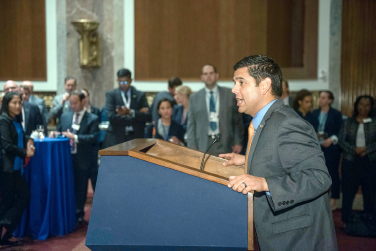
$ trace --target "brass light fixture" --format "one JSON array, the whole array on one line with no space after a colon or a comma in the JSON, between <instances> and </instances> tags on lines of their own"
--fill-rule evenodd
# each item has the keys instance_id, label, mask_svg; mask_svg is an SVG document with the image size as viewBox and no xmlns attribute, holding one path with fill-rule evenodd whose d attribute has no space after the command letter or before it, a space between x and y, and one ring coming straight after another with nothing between
<instances>
[{"instance_id":1,"label":"brass light fixture","mask_svg":"<svg viewBox=\"0 0 376 251\"><path fill-rule=\"evenodd\" d=\"M101 58L100 37L96 31L100 23L85 19L80 19L75 21L71 22L72 24L81 36L80 41L80 65L82 68L99 67L101 66Z\"/></svg>"}]
</instances>

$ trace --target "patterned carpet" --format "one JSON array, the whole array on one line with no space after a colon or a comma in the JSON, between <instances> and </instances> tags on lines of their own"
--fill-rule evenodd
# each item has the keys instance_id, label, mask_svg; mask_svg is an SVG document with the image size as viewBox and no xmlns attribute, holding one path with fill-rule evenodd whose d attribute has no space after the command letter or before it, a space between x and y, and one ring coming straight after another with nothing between
<instances>
[{"instance_id":1,"label":"patterned carpet","mask_svg":"<svg viewBox=\"0 0 376 251\"><path fill-rule=\"evenodd\" d=\"M16 250L35 251L86 251L90 250L85 245L85 241L87 229L87 226L83 226L68 235L57 237L52 237L45 241L36 241L32 239L25 239L23 240L25 244L23 246L11 248L7 247L0 247L0 251L18 251ZM333 212L333 216L336 229L338 245L340 251L363 251L376 250L376 238L367 238L348 236L344 233L340 227L341 221L341 212L340 209ZM85 206L85 220L89 221L91 209L92 197L87 199L88 200ZM362 198L357 196L357 198L354 203L354 208L359 209L361 208Z\"/></svg>"}]
</instances>

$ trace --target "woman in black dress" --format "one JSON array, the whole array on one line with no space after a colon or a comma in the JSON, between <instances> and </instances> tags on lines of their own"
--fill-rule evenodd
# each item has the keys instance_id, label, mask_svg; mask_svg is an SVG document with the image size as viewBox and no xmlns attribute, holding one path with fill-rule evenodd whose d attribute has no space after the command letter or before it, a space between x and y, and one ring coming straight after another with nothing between
<instances>
[{"instance_id":1,"label":"woman in black dress","mask_svg":"<svg viewBox=\"0 0 376 251\"><path fill-rule=\"evenodd\" d=\"M342 207L342 220L344 224L351 220L353 200L360 186L362 187L364 211L365 214L371 216L376 213L375 203L376 199L376 187L375 183L376 179L376 122L374 106L374 99L370 96L364 96L357 97L354 107L353 116L345 120L339 134L339 145L343 151L342 168L342 190L343 194Z\"/></svg>"},{"instance_id":2,"label":"woman in black dress","mask_svg":"<svg viewBox=\"0 0 376 251\"><path fill-rule=\"evenodd\" d=\"M29 203L30 197L30 192L26 181L22 175L23 171L23 162L26 157L32 157L34 154L33 140L25 136L22 126L17 116L21 113L22 106L20 93L15 92L8 92L3 99L1 110L0 123L1 149L0 184L1 199L0 206L0 232L1 236L0 245L21 245L20 241L13 237L13 233L20 221L23 213Z\"/></svg>"}]
</instances>

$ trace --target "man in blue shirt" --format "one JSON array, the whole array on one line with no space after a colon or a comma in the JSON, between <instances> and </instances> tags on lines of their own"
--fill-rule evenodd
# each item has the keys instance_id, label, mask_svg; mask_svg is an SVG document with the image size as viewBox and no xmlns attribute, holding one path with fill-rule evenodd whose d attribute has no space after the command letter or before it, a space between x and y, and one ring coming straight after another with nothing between
<instances>
[{"instance_id":1,"label":"man in blue shirt","mask_svg":"<svg viewBox=\"0 0 376 251\"><path fill-rule=\"evenodd\" d=\"M228 186L234 190L246 194L254 190L254 222L259 244L261 250L338 250L333 221L329 203L328 190L331 184L331 179L326 166L324 157L314 129L309 123L302 119L289 107L284 105L283 101L279 100L282 93L282 73L280 67L269 57L256 55L244 58L234 66L234 86L232 90L236 97L239 112L248 114L254 117L249 130L251 132L246 156L233 153L219 155L228 160L224 165L245 165L246 174L230 177Z\"/></svg>"}]
</instances>

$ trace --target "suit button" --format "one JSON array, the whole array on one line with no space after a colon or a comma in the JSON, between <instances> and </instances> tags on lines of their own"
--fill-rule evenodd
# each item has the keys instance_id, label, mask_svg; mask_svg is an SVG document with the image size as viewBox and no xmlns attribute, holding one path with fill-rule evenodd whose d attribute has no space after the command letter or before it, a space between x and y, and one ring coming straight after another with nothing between
<instances>
[{"instance_id":1,"label":"suit button","mask_svg":"<svg viewBox=\"0 0 376 251\"><path fill-rule=\"evenodd\" d=\"M287 202L283 201L283 205L286 205L286 203Z\"/></svg>"},{"instance_id":2,"label":"suit button","mask_svg":"<svg viewBox=\"0 0 376 251\"><path fill-rule=\"evenodd\" d=\"M290 202L288 201L286 201L287 206Z\"/></svg>"},{"instance_id":3,"label":"suit button","mask_svg":"<svg viewBox=\"0 0 376 251\"><path fill-rule=\"evenodd\" d=\"M281 206L283 204L280 202L279 201L278 206Z\"/></svg>"},{"instance_id":4,"label":"suit button","mask_svg":"<svg viewBox=\"0 0 376 251\"><path fill-rule=\"evenodd\" d=\"M294 200L291 200L290 203L293 204L294 202Z\"/></svg>"}]
</instances>

